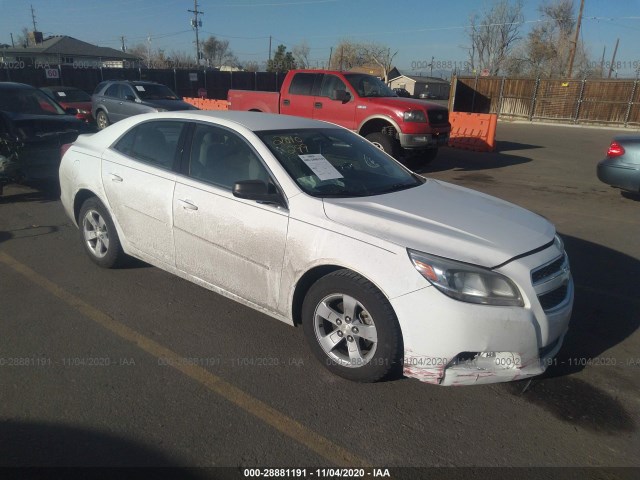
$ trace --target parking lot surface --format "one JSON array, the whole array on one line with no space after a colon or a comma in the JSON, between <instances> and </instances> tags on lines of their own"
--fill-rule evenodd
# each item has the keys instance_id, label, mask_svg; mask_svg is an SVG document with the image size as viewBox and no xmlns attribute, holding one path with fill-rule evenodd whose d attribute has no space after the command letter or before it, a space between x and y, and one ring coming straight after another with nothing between
<instances>
[{"instance_id":1,"label":"parking lot surface","mask_svg":"<svg viewBox=\"0 0 640 480\"><path fill-rule=\"evenodd\" d=\"M64 215L55 190L10 185L0 199L0 426L0 466L335 467L373 466L391 468L449 466L531 466L639 467L640 377L640 200L599 183L594 172L613 135L630 131L503 122L498 124L497 153L477 153L445 148L423 174L503 198L550 218L564 239L577 289L570 331L561 353L545 375L530 382L459 388L437 387L406 379L376 384L357 384L332 376L313 358L300 331L139 261L120 271L97 268L83 252L77 230Z\"/></svg>"}]
</instances>

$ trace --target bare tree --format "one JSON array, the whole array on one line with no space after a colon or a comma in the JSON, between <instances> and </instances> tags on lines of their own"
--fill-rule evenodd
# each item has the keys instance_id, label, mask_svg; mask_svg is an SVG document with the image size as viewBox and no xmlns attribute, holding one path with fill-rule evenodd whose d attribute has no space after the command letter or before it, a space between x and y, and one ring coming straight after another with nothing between
<instances>
[{"instance_id":1,"label":"bare tree","mask_svg":"<svg viewBox=\"0 0 640 480\"><path fill-rule=\"evenodd\" d=\"M381 76L387 81L388 74L392 67L392 61L398 52L391 53L391 49L385 45L372 42L368 43L354 42L350 40L342 40L334 50L329 68L341 70L348 70L352 68L371 65L376 65L380 70Z\"/></svg>"},{"instance_id":2,"label":"bare tree","mask_svg":"<svg viewBox=\"0 0 640 480\"><path fill-rule=\"evenodd\" d=\"M302 68L307 69L310 65L309 57L310 53L310 48L307 43L304 39L300 44L294 46L292 52L298 66L298 68Z\"/></svg>"},{"instance_id":3,"label":"bare tree","mask_svg":"<svg viewBox=\"0 0 640 480\"><path fill-rule=\"evenodd\" d=\"M472 70L488 70L491 75L498 75L505 66L513 48L520 38L520 29L523 22L522 8L523 8L522 0L517 0L512 3L510 0L500 0L480 15L475 12L470 19L469 36L471 43L468 51L470 63Z\"/></svg>"},{"instance_id":4,"label":"bare tree","mask_svg":"<svg viewBox=\"0 0 640 480\"><path fill-rule=\"evenodd\" d=\"M218 68L224 65L228 65L235 66L238 62L238 60L230 49L228 40L218 40L215 36L211 36L203 42L202 47L205 58L209 63L211 65Z\"/></svg>"},{"instance_id":5,"label":"bare tree","mask_svg":"<svg viewBox=\"0 0 640 480\"><path fill-rule=\"evenodd\" d=\"M243 68L245 71L252 72L258 72L262 69L261 68L259 63L255 61L249 61L244 63Z\"/></svg>"}]
</instances>

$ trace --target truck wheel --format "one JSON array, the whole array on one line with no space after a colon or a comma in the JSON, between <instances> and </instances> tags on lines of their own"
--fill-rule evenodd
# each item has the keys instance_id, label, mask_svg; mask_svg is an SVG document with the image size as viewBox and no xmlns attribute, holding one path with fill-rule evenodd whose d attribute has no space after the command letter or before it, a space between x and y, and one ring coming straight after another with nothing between
<instances>
[{"instance_id":1,"label":"truck wheel","mask_svg":"<svg viewBox=\"0 0 640 480\"><path fill-rule=\"evenodd\" d=\"M394 311L384 295L370 282L357 273L344 269L333 272L318 280L310 289L303 302L302 319L304 333L311 350L324 366L333 373L350 380L362 382L373 382L390 377L400 372L403 349L401 332Z\"/></svg>"},{"instance_id":2,"label":"truck wheel","mask_svg":"<svg viewBox=\"0 0 640 480\"><path fill-rule=\"evenodd\" d=\"M438 148L432 148L434 149L421 150L410 154L407 166L413 170L415 170L425 166L431 163L436 157L438 153Z\"/></svg>"},{"instance_id":3,"label":"truck wheel","mask_svg":"<svg viewBox=\"0 0 640 480\"><path fill-rule=\"evenodd\" d=\"M400 149L399 142L391 136L378 132L374 133L368 134L365 138L378 148L382 150L389 155L397 159L399 155Z\"/></svg>"}]
</instances>

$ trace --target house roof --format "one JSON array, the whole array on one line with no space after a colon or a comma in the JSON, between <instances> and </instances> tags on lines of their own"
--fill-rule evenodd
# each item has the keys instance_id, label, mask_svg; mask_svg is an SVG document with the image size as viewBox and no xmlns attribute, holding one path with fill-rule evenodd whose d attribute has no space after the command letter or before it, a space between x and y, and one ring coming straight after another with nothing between
<instances>
[{"instance_id":1,"label":"house roof","mask_svg":"<svg viewBox=\"0 0 640 480\"><path fill-rule=\"evenodd\" d=\"M91 57L100 57L104 59L120 59L137 60L136 56L113 48L96 46L69 36L53 36L45 39L40 43L34 46L22 47L14 47L6 48L2 50L4 54L15 55L19 56L27 54L36 55L40 54L61 55Z\"/></svg>"},{"instance_id":2,"label":"house roof","mask_svg":"<svg viewBox=\"0 0 640 480\"><path fill-rule=\"evenodd\" d=\"M402 77L412 80L419 83L427 83L434 84L436 83L449 84L449 81L438 77L421 76L409 75L402 74L396 77L389 80L395 80Z\"/></svg>"}]
</instances>

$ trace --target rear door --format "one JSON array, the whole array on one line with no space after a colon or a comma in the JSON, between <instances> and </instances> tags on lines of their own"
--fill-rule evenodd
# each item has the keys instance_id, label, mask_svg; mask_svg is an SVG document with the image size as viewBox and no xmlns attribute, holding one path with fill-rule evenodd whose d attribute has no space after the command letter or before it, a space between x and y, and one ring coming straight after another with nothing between
<instances>
[{"instance_id":1,"label":"rear door","mask_svg":"<svg viewBox=\"0 0 640 480\"><path fill-rule=\"evenodd\" d=\"M302 72L298 72L293 75L287 92L281 92L280 101L280 113L308 118L313 118L314 104L315 96L319 90L323 74L319 73Z\"/></svg>"},{"instance_id":2,"label":"rear door","mask_svg":"<svg viewBox=\"0 0 640 480\"><path fill-rule=\"evenodd\" d=\"M102 180L108 201L126 240L133 247L143 253L171 266L175 266L175 254L172 225L173 221L172 204L176 178L174 169L181 149L186 122L170 120L160 120L142 123L134 127L103 154L102 169Z\"/></svg>"}]
</instances>

